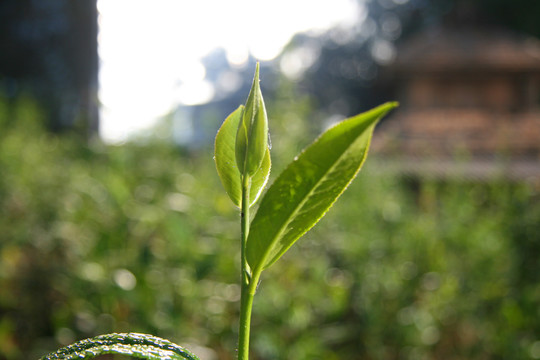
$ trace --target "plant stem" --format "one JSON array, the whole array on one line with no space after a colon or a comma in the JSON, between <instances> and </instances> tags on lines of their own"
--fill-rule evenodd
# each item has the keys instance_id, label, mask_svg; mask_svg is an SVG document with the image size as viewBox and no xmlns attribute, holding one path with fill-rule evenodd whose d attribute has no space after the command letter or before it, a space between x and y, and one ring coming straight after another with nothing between
<instances>
[{"instance_id":1,"label":"plant stem","mask_svg":"<svg viewBox=\"0 0 540 360\"><path fill-rule=\"evenodd\" d=\"M240 316L239 335L238 356L238 360L249 360L249 345L250 331L251 315L254 295L257 286L252 284L256 284L256 282L252 282L249 284L242 283L241 296L241 309ZM258 281L258 279L254 279L252 280Z\"/></svg>"},{"instance_id":2,"label":"plant stem","mask_svg":"<svg viewBox=\"0 0 540 360\"><path fill-rule=\"evenodd\" d=\"M244 175L242 182L242 193L241 216L241 300L240 309L239 332L238 355L238 360L249 360L249 347L250 327L252 306L254 293L256 289L252 288L252 280L258 281L258 279L251 279L245 251L249 230L250 219L249 216L249 208L250 204L249 197L251 182L250 176Z\"/></svg>"}]
</instances>

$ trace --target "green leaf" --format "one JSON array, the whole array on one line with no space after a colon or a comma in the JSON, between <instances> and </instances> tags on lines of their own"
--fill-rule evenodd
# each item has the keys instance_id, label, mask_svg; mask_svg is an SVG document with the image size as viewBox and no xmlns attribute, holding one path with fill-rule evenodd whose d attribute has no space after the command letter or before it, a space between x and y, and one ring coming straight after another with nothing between
<instances>
[{"instance_id":1,"label":"green leaf","mask_svg":"<svg viewBox=\"0 0 540 360\"><path fill-rule=\"evenodd\" d=\"M265 106L260 87L259 80L259 63L257 63L254 77L251 89L247 99L241 121L238 127L235 148L236 161L240 172L245 175L252 176L260 169L261 165L264 160L268 146L268 121Z\"/></svg>"},{"instance_id":2,"label":"green leaf","mask_svg":"<svg viewBox=\"0 0 540 360\"><path fill-rule=\"evenodd\" d=\"M398 105L394 102L384 104L372 110L345 120L324 133L298 156L279 176L267 191L251 224L246 247L248 263L254 271L261 271L271 265L285 253L293 243L316 224L346 188L359 171L366 157L374 127L381 117Z\"/></svg>"},{"instance_id":3,"label":"green leaf","mask_svg":"<svg viewBox=\"0 0 540 360\"><path fill-rule=\"evenodd\" d=\"M238 127L241 119L244 106L241 106L227 117L217 133L215 141L215 153L214 157L218 174L227 193L235 205L240 207L242 202L241 189L241 174L236 165L235 152L235 141ZM253 176L251 180L250 201L250 206L256 202L268 180L271 166L271 162L269 149L267 148L263 162L259 170Z\"/></svg>"},{"instance_id":4,"label":"green leaf","mask_svg":"<svg viewBox=\"0 0 540 360\"><path fill-rule=\"evenodd\" d=\"M163 359L180 360L199 360L199 358L184 348L169 341L152 335L133 333L112 333L114 334L101 335L93 338L80 341L76 343L60 349L41 358L40 360L48 360L59 359L70 360L91 359L104 354L120 354L142 359L159 360Z\"/></svg>"}]
</instances>

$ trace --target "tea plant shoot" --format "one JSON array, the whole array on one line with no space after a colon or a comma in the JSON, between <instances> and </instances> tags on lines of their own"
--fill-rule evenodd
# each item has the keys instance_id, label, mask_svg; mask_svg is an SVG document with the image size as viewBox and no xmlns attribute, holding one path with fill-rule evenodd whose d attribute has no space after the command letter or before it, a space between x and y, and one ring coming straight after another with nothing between
<instances>
[{"instance_id":1,"label":"tea plant shoot","mask_svg":"<svg viewBox=\"0 0 540 360\"><path fill-rule=\"evenodd\" d=\"M241 286L239 332L237 355L238 360L249 360L250 325L253 303L263 271L275 263L290 247L319 221L356 176L366 159L373 131L378 121L396 106L397 102L388 102L364 113L349 118L328 129L298 155L276 178L271 186L264 192L270 174L271 162L269 144L269 127L267 114L259 82L259 64L257 64L252 86L245 104L240 106L225 119L216 136L214 158L218 174L225 190L232 202L240 211ZM121 354L143 359L177 359L198 360L197 356L170 341L150 335L133 333L103 335L78 342L45 356L40 360L63 359L89 359L104 354ZM260 198L260 203L256 213L252 217L251 208Z\"/></svg>"}]
</instances>

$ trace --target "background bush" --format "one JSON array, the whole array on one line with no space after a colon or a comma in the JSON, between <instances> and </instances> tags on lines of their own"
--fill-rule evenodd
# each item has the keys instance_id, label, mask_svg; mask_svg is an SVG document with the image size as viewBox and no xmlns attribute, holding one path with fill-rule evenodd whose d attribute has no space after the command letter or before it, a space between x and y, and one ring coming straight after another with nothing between
<instances>
[{"instance_id":1,"label":"background bush","mask_svg":"<svg viewBox=\"0 0 540 360\"><path fill-rule=\"evenodd\" d=\"M232 359L235 354L239 295L239 215L220 186L209 149L191 152L152 140L115 146L87 142L71 135L55 136L38 127L39 111L23 98L18 105L0 105L0 359L32 359L72 341L106 332L133 331L152 333L192 347L205 359ZM252 347L255 359L540 359L540 200L537 183L513 183L495 179L489 182L439 181L377 176L376 163L371 161L324 220L263 277L264 284L255 300ZM286 104L281 103L282 110L272 122L276 175L299 148L314 138L304 134L316 132L308 123L292 120ZM309 102L299 100L293 115L300 118L309 116Z\"/></svg>"}]
</instances>

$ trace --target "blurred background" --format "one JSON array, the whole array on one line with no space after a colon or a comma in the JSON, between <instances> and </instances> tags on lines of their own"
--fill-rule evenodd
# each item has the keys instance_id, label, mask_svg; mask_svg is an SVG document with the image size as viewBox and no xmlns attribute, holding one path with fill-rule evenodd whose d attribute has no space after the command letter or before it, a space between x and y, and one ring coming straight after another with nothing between
<instances>
[{"instance_id":1,"label":"blurred background","mask_svg":"<svg viewBox=\"0 0 540 360\"><path fill-rule=\"evenodd\" d=\"M306 145L331 124L388 100L400 100L401 106L377 127L369 160L359 176L326 217L265 275L255 302L252 336L252 359L540 359L540 2L533 0L456 0L210 1L3 0L0 7L0 360L34 359L61 346L102 333L131 331L151 333L190 347L204 360L235 359L239 297L239 215L222 189L212 159L213 138L223 119L247 98L256 60L261 61L261 84L269 112L274 176Z\"/></svg>"}]
</instances>

